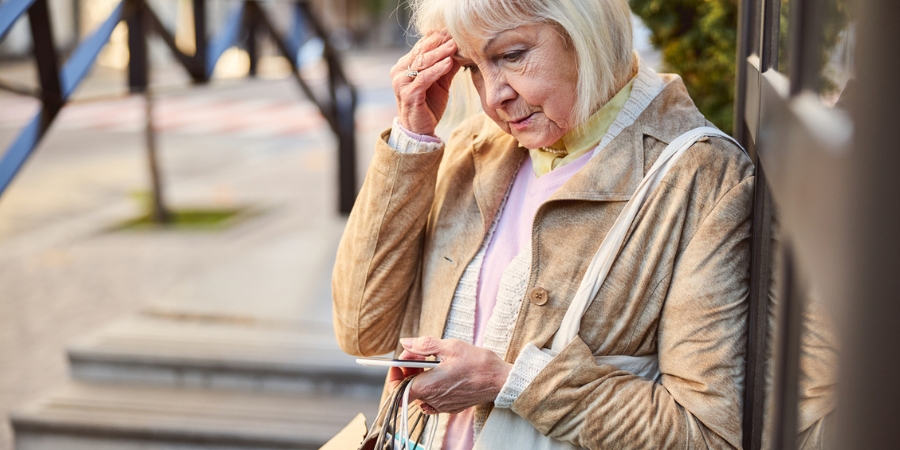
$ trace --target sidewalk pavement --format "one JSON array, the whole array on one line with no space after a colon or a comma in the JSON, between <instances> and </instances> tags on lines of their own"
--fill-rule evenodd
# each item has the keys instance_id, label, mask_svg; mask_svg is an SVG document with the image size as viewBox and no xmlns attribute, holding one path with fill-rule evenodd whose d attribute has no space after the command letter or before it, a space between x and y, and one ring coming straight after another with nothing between
<instances>
[{"instance_id":1,"label":"sidewalk pavement","mask_svg":"<svg viewBox=\"0 0 900 450\"><path fill-rule=\"evenodd\" d=\"M0 450L10 450L12 442L6 414L68 379L64 347L73 340L148 306L235 318L276 322L317 321L330 325L330 269L344 220L337 212L336 141L293 80L246 79L176 90L159 95L159 110L167 111L171 126L158 133L158 145L168 203L174 207L249 208L250 214L220 231L112 231L116 225L139 214L136 195L148 190L139 99L129 98L73 104L61 116L0 202ZM360 105L357 116L359 182L371 157L371 144L395 114L388 70L400 55L393 51L350 54L346 71L360 89ZM37 105L7 93L0 93L0 150L7 147ZM107 91L122 79L121 74L100 69L92 75L83 91ZM0 77L28 77L28 69L0 67Z\"/></svg>"}]
</instances>

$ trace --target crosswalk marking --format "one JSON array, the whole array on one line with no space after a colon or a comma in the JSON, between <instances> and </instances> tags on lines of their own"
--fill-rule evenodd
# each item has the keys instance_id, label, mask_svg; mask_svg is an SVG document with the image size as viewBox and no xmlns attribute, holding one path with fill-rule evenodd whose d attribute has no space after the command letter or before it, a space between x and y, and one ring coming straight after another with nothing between
<instances>
[{"instance_id":1,"label":"crosswalk marking","mask_svg":"<svg viewBox=\"0 0 900 450\"><path fill-rule=\"evenodd\" d=\"M154 126L159 132L191 135L220 134L259 137L298 135L327 126L326 121L311 102L283 99L229 99L199 96L169 96L156 99L154 105ZM70 104L63 108L53 125L54 129L75 130L93 130L111 132L138 132L144 128L144 99L138 95L117 99ZM1 95L0 100L0 129L13 129L20 128L27 124L38 111L40 103L34 98L10 95ZM363 105L357 111L357 129L382 128L388 126L395 112L393 105Z\"/></svg>"}]
</instances>

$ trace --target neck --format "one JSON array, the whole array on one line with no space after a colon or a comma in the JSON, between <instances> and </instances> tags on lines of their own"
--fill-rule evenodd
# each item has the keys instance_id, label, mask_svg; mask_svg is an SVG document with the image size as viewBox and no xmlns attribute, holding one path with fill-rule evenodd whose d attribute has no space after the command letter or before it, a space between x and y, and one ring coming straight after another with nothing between
<instances>
[{"instance_id":1,"label":"neck","mask_svg":"<svg viewBox=\"0 0 900 450\"><path fill-rule=\"evenodd\" d=\"M600 101L596 107L591 109L591 116L604 106L636 76L639 70L639 60L634 54L631 60L631 64L628 70L623 72L616 77L616 81L611 91ZM574 129L578 130L583 127L584 127L585 123L581 124Z\"/></svg>"}]
</instances>

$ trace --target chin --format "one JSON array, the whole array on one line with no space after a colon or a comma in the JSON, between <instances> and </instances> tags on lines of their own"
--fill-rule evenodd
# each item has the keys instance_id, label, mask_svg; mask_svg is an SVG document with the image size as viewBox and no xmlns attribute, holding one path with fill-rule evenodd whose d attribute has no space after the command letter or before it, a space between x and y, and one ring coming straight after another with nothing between
<instances>
[{"instance_id":1,"label":"chin","mask_svg":"<svg viewBox=\"0 0 900 450\"><path fill-rule=\"evenodd\" d=\"M545 136L537 136L526 134L511 133L513 137L515 137L521 146L530 149L535 149L548 146L553 144L559 139L551 139Z\"/></svg>"},{"instance_id":2,"label":"chin","mask_svg":"<svg viewBox=\"0 0 900 450\"><path fill-rule=\"evenodd\" d=\"M560 133L559 136L551 136L544 132L529 129L518 131L513 129L508 123L497 118L491 117L494 122L506 133L514 137L518 142L520 146L530 149L534 149L551 145L555 143L561 138L564 133ZM528 128L536 128L541 129L547 126L538 122Z\"/></svg>"},{"instance_id":3,"label":"chin","mask_svg":"<svg viewBox=\"0 0 900 450\"><path fill-rule=\"evenodd\" d=\"M507 128L512 136L516 138L521 146L532 149L549 146L557 142L566 133L551 124L543 122L533 123L528 129L518 131Z\"/></svg>"}]
</instances>

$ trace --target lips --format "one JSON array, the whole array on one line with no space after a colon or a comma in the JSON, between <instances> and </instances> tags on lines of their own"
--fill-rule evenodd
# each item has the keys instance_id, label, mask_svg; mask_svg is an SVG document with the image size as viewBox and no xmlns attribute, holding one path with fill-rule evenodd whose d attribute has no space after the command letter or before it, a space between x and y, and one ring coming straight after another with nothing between
<instances>
[{"instance_id":1,"label":"lips","mask_svg":"<svg viewBox=\"0 0 900 450\"><path fill-rule=\"evenodd\" d=\"M530 114L519 118L515 120L508 120L509 126L515 129L522 129L528 126L531 120L535 113Z\"/></svg>"},{"instance_id":2,"label":"lips","mask_svg":"<svg viewBox=\"0 0 900 450\"><path fill-rule=\"evenodd\" d=\"M508 122L513 123L517 123L525 120L532 116L534 114L533 112L526 115L521 116L517 119L512 119L508 120Z\"/></svg>"}]
</instances>

